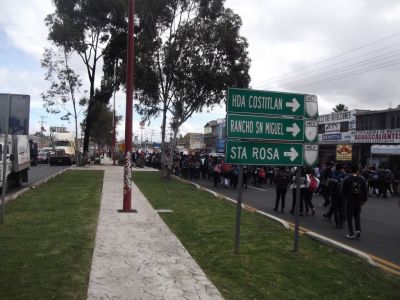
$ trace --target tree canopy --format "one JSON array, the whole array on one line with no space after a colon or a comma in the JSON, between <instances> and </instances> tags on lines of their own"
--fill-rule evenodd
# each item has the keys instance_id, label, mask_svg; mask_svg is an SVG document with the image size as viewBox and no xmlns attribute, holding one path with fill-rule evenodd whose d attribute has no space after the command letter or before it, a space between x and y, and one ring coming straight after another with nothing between
<instances>
[{"instance_id":1,"label":"tree canopy","mask_svg":"<svg viewBox=\"0 0 400 300\"><path fill-rule=\"evenodd\" d=\"M109 42L112 35L126 25L126 19L127 3L123 0L52 0L56 9L55 13L48 15L45 20L46 24L49 29L49 39L57 46L62 47L69 52L74 52L81 58L86 70L90 85L89 90L89 96L87 110L84 143L83 147L85 154L88 150L89 141L92 125L95 115L93 110L95 98L95 86L96 70L103 53Z\"/></svg>"},{"instance_id":2,"label":"tree canopy","mask_svg":"<svg viewBox=\"0 0 400 300\"><path fill-rule=\"evenodd\" d=\"M331 109L335 112L343 112L348 111L348 107L346 105L339 103L341 104L337 104L334 108Z\"/></svg>"},{"instance_id":3,"label":"tree canopy","mask_svg":"<svg viewBox=\"0 0 400 300\"><path fill-rule=\"evenodd\" d=\"M222 102L228 87L248 87L251 78L248 73L250 65L247 49L248 45L246 39L240 36L241 18L231 10L224 8L224 0L137 0L135 4L135 87L139 104L135 107L143 117L148 120L158 116L162 116L162 145L165 141L165 131L169 125L174 132L174 139L180 126L196 112L200 112L206 107L211 107ZM113 36L105 60L112 61L112 54L126 53L126 40L122 34ZM167 115L171 116L171 122L167 125Z\"/></svg>"}]
</instances>

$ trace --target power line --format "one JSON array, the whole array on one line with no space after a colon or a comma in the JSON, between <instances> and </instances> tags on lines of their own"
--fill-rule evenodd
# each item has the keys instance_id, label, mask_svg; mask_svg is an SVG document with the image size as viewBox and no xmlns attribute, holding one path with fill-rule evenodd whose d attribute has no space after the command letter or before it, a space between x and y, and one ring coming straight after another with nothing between
<instances>
[{"instance_id":1,"label":"power line","mask_svg":"<svg viewBox=\"0 0 400 300\"><path fill-rule=\"evenodd\" d=\"M310 76L300 79L289 82L283 85L287 86L299 84L303 82L306 82L315 78L319 78L320 79L324 77L325 76L350 70L359 68L363 66L368 66L368 65L382 61L382 63L387 63L384 61L389 58L396 57L396 55L399 59L400 57L398 57L400 53L400 49L396 51L395 50L396 54L394 54L382 57L379 56L365 60L359 62L328 71L319 73L315 75ZM353 70L356 71L358 70Z\"/></svg>"},{"instance_id":2,"label":"power line","mask_svg":"<svg viewBox=\"0 0 400 300\"><path fill-rule=\"evenodd\" d=\"M291 78L296 78L297 77L315 73L319 71L320 70L328 69L339 65L346 62L351 62L359 58L369 55L369 54L378 52L382 50L385 50L394 46L399 46L399 44L395 44L375 51L371 51L353 58L346 59L341 61L337 63L326 66L320 67L316 69L304 72L300 74L294 74L280 80L276 80L272 81L269 85L271 85L276 82L280 83L290 79ZM366 62L376 59L380 58L383 59L392 57L395 55L390 55L388 54L399 53L400 49L396 49L387 53L375 56L362 60L361 60L356 63L351 64L342 66L343 67L338 67L337 71L338 70L352 66L362 65ZM325 74L323 73L317 73L316 77L321 75L319 74ZM331 72L335 72L334 68Z\"/></svg>"},{"instance_id":3,"label":"power line","mask_svg":"<svg viewBox=\"0 0 400 300\"><path fill-rule=\"evenodd\" d=\"M327 59L318 62L309 66L305 67L286 73L277 76L271 77L254 84L255 87L259 86L264 85L264 83L273 80L271 79L275 79L295 73L311 68L311 67L319 65L328 61L330 61L343 56L357 51L361 49L367 48L371 46L394 37L400 35L400 31L395 33L389 36L382 38L378 40L364 45L356 48L352 50L348 51L342 53Z\"/></svg>"},{"instance_id":4,"label":"power line","mask_svg":"<svg viewBox=\"0 0 400 300\"><path fill-rule=\"evenodd\" d=\"M326 78L320 81L316 81L298 85L291 86L294 88L300 88L312 86L332 81L339 79L346 78L361 74L375 70L381 69L381 68L394 66L400 64L400 59L384 63L377 65L373 68L365 68L365 69L358 72L349 73L340 75L341 76L335 76L330 78Z\"/></svg>"}]
</instances>

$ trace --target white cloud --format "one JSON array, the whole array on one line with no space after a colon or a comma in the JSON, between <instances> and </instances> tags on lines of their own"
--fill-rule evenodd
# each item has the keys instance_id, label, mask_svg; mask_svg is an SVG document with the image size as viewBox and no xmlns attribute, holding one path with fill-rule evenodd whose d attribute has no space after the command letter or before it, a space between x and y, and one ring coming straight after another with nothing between
<instances>
[{"instance_id":1,"label":"white cloud","mask_svg":"<svg viewBox=\"0 0 400 300\"><path fill-rule=\"evenodd\" d=\"M48 44L47 39L48 32L44 22L46 16L54 11L54 8L49 0L37 0L33 1L27 0L21 0L17 1L0 1L0 25L3 29L16 48L23 50L37 58L40 59L42 55L44 45Z\"/></svg>"},{"instance_id":2,"label":"white cloud","mask_svg":"<svg viewBox=\"0 0 400 300\"><path fill-rule=\"evenodd\" d=\"M350 108L379 109L387 108L391 102L393 107L399 102L400 86L398 80L399 66L394 65L390 68L378 69L371 72L314 85L306 86L296 89L282 81L266 82L266 79L301 69L326 59L389 36L395 33L400 24L400 5L397 0L335 0L329 1L307 0L254 1L226 0L226 6L231 8L242 17L243 25L240 33L249 40L249 55L252 61L250 72L252 88L269 89L316 94L319 98L319 113L329 113L336 104L343 103ZM30 59L35 62L24 69L7 69L6 62L2 62L0 57L0 80L1 92L10 92L31 94L32 104L31 128L36 128L40 115L45 115L39 94L47 89L48 83L44 81L43 71L39 67L44 48L49 46L47 39L48 31L44 23L46 15L55 11L50 0L0 1L0 30L8 37L6 42L27 55L21 61ZM202 132L206 121L225 117L225 106L221 105L195 115L181 127L180 134L192 131ZM145 136L150 137L153 129L153 140L159 140L161 119L152 120L150 127L146 123ZM84 89L88 89L87 75L84 67L79 58L74 57L72 64L84 81ZM120 91L117 95L117 113L125 116L125 93ZM369 50L398 43L400 39L399 35L390 39L376 43ZM135 112L133 119L133 134L140 134L139 122L140 118ZM57 116L48 116L47 125L60 125L61 122ZM125 120L118 126L119 140L124 138ZM96 86L101 82L101 63L97 71ZM300 73L297 78L305 78Z\"/></svg>"}]
</instances>

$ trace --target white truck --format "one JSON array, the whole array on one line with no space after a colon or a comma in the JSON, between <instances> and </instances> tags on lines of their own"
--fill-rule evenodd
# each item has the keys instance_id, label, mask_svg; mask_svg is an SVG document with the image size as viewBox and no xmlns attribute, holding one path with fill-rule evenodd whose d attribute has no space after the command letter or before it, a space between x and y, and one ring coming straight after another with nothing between
<instances>
[{"instance_id":1,"label":"white truck","mask_svg":"<svg viewBox=\"0 0 400 300\"><path fill-rule=\"evenodd\" d=\"M25 95L1 94L0 92L0 106L2 109L0 112L0 186L2 189L4 185L3 174L3 169L4 163L3 159L4 151L7 151L6 160L6 174L7 182L6 191L9 187L16 186L20 186L22 182L28 182L28 170L30 166L29 127L30 96ZM6 129L8 126L8 135L7 142L5 142ZM11 106L8 110L9 104L11 102Z\"/></svg>"},{"instance_id":2,"label":"white truck","mask_svg":"<svg viewBox=\"0 0 400 300\"><path fill-rule=\"evenodd\" d=\"M54 149L54 153L50 155L49 160L51 166L60 164L64 164L71 165L76 162L75 151L75 137L73 133L67 132L52 132L51 137L52 142Z\"/></svg>"},{"instance_id":3,"label":"white truck","mask_svg":"<svg viewBox=\"0 0 400 300\"><path fill-rule=\"evenodd\" d=\"M30 166L30 155L29 140L27 135L8 135L7 164L6 174L8 182L7 189L13 186L20 186L22 182L28 182L28 170ZM3 186L3 182L2 178L3 174L3 152L5 149L4 145L4 141L5 135L0 135L0 171L1 189Z\"/></svg>"}]
</instances>

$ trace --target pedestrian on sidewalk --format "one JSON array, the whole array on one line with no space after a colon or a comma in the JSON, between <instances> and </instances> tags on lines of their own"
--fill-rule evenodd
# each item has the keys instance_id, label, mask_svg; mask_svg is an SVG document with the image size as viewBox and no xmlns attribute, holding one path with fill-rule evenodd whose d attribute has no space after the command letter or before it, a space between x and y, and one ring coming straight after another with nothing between
<instances>
[{"instance_id":1,"label":"pedestrian on sidewalk","mask_svg":"<svg viewBox=\"0 0 400 300\"><path fill-rule=\"evenodd\" d=\"M346 213L349 233L345 236L350 239L359 238L361 235L361 225L360 219L361 207L367 200L368 194L368 190L366 181L363 177L359 175L359 169L357 165L351 165L351 175L344 179L342 190L343 195L346 197ZM356 231L354 235L353 220L354 219Z\"/></svg>"}]
</instances>

